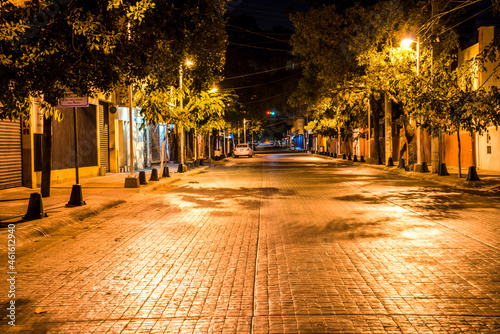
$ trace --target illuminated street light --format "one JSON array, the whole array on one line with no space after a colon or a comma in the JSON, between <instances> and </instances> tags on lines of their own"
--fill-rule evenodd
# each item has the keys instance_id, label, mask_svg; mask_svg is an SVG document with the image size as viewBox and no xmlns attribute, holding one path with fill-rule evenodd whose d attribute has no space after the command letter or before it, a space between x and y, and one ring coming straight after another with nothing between
<instances>
[{"instance_id":1,"label":"illuminated street light","mask_svg":"<svg viewBox=\"0 0 500 334\"><path fill-rule=\"evenodd\" d=\"M409 49L412 43L415 42L416 44L417 61L416 66L417 76L421 75L420 74L420 40L418 36L417 40L409 39L405 39L401 42L401 46L406 49ZM421 127L417 126L416 140L417 152L417 164L421 164L422 163L422 159L420 149L420 128Z\"/></svg>"},{"instance_id":2,"label":"illuminated street light","mask_svg":"<svg viewBox=\"0 0 500 334\"><path fill-rule=\"evenodd\" d=\"M184 160L184 130L182 127L181 123L179 121L180 137L180 142L181 146L180 155L180 161L181 167L180 165L179 171L183 172ZM180 109L182 115L183 109L183 67L182 62L179 66L179 84L181 97L180 98ZM185 64L188 68L189 67L195 64L189 60L186 60Z\"/></svg>"},{"instance_id":3,"label":"illuminated street light","mask_svg":"<svg viewBox=\"0 0 500 334\"><path fill-rule=\"evenodd\" d=\"M419 38L416 39L418 40L414 40L408 38L401 41L401 47L405 48L406 49L410 49L412 43L416 43L417 63L417 76L419 76L420 70L420 51L419 53L420 43Z\"/></svg>"},{"instance_id":4,"label":"illuminated street light","mask_svg":"<svg viewBox=\"0 0 500 334\"><path fill-rule=\"evenodd\" d=\"M215 87L213 88L208 92L210 93L214 93L218 91L218 89L219 88Z\"/></svg>"}]
</instances>

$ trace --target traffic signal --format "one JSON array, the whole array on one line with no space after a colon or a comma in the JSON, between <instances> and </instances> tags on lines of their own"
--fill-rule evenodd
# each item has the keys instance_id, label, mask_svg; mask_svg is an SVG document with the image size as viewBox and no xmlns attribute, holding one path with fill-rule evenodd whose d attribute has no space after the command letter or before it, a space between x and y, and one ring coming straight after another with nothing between
<instances>
[{"instance_id":1,"label":"traffic signal","mask_svg":"<svg viewBox=\"0 0 500 334\"><path fill-rule=\"evenodd\" d=\"M266 114L271 116L275 116L276 112L275 114L275 111L272 111L268 110L267 109Z\"/></svg>"},{"instance_id":2,"label":"traffic signal","mask_svg":"<svg viewBox=\"0 0 500 334\"><path fill-rule=\"evenodd\" d=\"M271 115L271 111L269 110L267 110L266 114L269 115Z\"/></svg>"}]
</instances>

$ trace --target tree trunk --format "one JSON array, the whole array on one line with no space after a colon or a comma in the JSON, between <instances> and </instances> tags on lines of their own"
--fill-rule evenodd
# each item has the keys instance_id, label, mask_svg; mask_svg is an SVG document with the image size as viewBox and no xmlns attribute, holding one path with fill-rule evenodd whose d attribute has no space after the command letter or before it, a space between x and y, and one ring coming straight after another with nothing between
<instances>
[{"instance_id":1,"label":"tree trunk","mask_svg":"<svg viewBox=\"0 0 500 334\"><path fill-rule=\"evenodd\" d=\"M461 178L461 150L460 133L460 128L461 127L457 126L457 134L458 152L458 178Z\"/></svg>"},{"instance_id":2,"label":"tree trunk","mask_svg":"<svg viewBox=\"0 0 500 334\"><path fill-rule=\"evenodd\" d=\"M373 120L374 134L373 138L374 138L375 151L377 158L382 156L381 155L380 140L379 141L380 133L380 106L378 105L378 101L377 101L373 98L369 100L375 104L371 109L372 111Z\"/></svg>"},{"instance_id":3,"label":"tree trunk","mask_svg":"<svg viewBox=\"0 0 500 334\"><path fill-rule=\"evenodd\" d=\"M163 173L164 160L164 156L165 144L166 134L168 130L168 123L166 128L164 137L159 140L161 140L160 151L160 173ZM160 130L161 129L161 125L159 125ZM160 133L161 135L161 130Z\"/></svg>"},{"instance_id":4,"label":"tree trunk","mask_svg":"<svg viewBox=\"0 0 500 334\"><path fill-rule=\"evenodd\" d=\"M406 146L406 165L408 165L410 164L409 157L409 143L407 131L407 127L406 123L404 124L403 125L403 131L404 139Z\"/></svg>"},{"instance_id":5,"label":"tree trunk","mask_svg":"<svg viewBox=\"0 0 500 334\"><path fill-rule=\"evenodd\" d=\"M472 162L472 166L477 167L476 149L476 141L475 132L472 132L471 130L471 146Z\"/></svg>"},{"instance_id":6,"label":"tree trunk","mask_svg":"<svg viewBox=\"0 0 500 334\"><path fill-rule=\"evenodd\" d=\"M51 125L52 121L52 115L47 118L44 116L43 124L44 128L43 127L42 154L42 172L41 193L42 197L50 197L50 183L51 179L52 159L51 155L52 147L52 129Z\"/></svg>"}]
</instances>

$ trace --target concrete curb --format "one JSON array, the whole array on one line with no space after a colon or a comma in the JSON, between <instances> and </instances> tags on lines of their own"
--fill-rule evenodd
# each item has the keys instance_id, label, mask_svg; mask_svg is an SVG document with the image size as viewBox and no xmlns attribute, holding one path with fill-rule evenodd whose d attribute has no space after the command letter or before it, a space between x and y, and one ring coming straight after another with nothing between
<instances>
[{"instance_id":1,"label":"concrete curb","mask_svg":"<svg viewBox=\"0 0 500 334\"><path fill-rule=\"evenodd\" d=\"M103 203L92 205L87 205L76 208L72 212L63 214L58 214L42 219L27 221L25 225L20 226L16 224L15 235L16 239L16 247L21 247L42 238L50 236L63 227L77 222L81 222L91 217L95 216L104 211L117 206L126 202L125 200L110 200ZM6 231L0 231L0 237L6 237L8 232Z\"/></svg>"}]
</instances>

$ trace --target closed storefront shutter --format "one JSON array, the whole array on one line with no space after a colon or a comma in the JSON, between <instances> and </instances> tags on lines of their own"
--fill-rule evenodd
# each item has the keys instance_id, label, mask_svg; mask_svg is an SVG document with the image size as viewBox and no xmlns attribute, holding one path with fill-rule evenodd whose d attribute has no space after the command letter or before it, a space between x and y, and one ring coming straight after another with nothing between
<instances>
[{"instance_id":1,"label":"closed storefront shutter","mask_svg":"<svg viewBox=\"0 0 500 334\"><path fill-rule=\"evenodd\" d=\"M109 141L108 139L109 135L109 121L108 108L107 104L99 103L99 134L100 142L99 140L100 150L100 167L106 167L106 171L109 171L109 151L108 153Z\"/></svg>"},{"instance_id":2,"label":"closed storefront shutter","mask_svg":"<svg viewBox=\"0 0 500 334\"><path fill-rule=\"evenodd\" d=\"M0 189L22 186L22 151L21 128L20 121L0 120Z\"/></svg>"}]
</instances>

